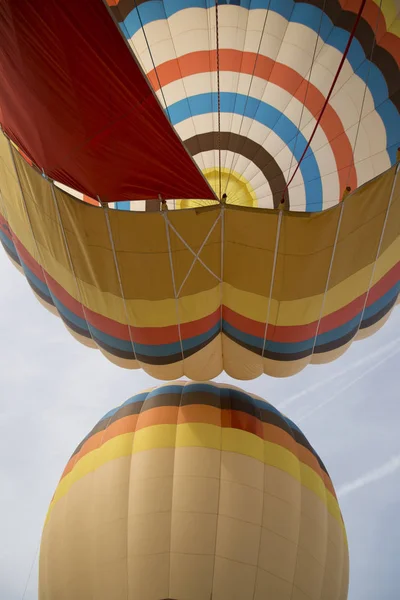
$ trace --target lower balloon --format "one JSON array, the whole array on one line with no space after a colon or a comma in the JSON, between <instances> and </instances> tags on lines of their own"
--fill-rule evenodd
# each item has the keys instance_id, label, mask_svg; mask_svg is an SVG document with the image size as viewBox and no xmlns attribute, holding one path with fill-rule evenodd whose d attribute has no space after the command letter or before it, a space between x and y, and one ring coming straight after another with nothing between
<instances>
[{"instance_id":1,"label":"lower balloon","mask_svg":"<svg viewBox=\"0 0 400 600\"><path fill-rule=\"evenodd\" d=\"M80 444L66 466L48 511L41 544L39 600L140 600L306 600L346 600L348 592L349 557L344 524L331 480L321 460L297 426L268 403L237 388L210 383L174 382L140 393L106 414Z\"/></svg>"}]
</instances>

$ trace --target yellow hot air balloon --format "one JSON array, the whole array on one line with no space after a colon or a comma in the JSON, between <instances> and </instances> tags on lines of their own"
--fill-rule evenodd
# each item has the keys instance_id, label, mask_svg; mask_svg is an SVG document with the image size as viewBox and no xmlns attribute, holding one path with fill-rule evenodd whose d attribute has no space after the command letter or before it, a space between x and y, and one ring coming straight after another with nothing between
<instances>
[{"instance_id":1,"label":"yellow hot air balloon","mask_svg":"<svg viewBox=\"0 0 400 600\"><path fill-rule=\"evenodd\" d=\"M48 0L46 14L52 15L52 35L44 24L43 6L27 6L20 1L1 0L5 8L0 33L0 53L6 84L0 92L1 120L6 137L0 139L0 238L9 255L22 269L38 297L59 314L75 337L100 350L112 361L127 368L141 368L156 378L170 380L184 376L198 380L211 379L223 371L243 381L265 374L282 377L293 375L310 363L325 363L341 355L353 341L371 334L386 321L398 298L400 286L400 186L395 153L400 144L400 120L398 102L399 20L391 0L296 2L291 0L189 1L109 0L109 7L98 1L62 3ZM100 207L74 200L72 193L83 199L86 194ZM30 167L10 140L33 162Z\"/></svg>"},{"instance_id":2,"label":"yellow hot air balloon","mask_svg":"<svg viewBox=\"0 0 400 600\"><path fill-rule=\"evenodd\" d=\"M177 600L305 600L346 600L348 590L348 550L345 529L333 486L323 463L297 426L268 403L233 387L206 383L174 382L136 395L104 416L80 444L68 462L50 505L43 533L40 555L39 600L86 599L107 600L158 600L166 598Z\"/></svg>"}]
</instances>

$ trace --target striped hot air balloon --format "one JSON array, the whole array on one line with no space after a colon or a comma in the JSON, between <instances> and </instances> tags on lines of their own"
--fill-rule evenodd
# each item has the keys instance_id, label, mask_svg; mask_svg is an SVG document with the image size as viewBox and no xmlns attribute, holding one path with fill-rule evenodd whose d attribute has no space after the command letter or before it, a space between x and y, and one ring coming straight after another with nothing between
<instances>
[{"instance_id":1,"label":"striped hot air balloon","mask_svg":"<svg viewBox=\"0 0 400 600\"><path fill-rule=\"evenodd\" d=\"M211 600L346 600L348 588L348 550L345 529L333 486L324 464L297 426L268 403L236 388L214 384L174 382L136 395L104 416L79 445L67 464L51 503L44 528L40 554L39 600L86 599L107 600Z\"/></svg>"},{"instance_id":2,"label":"striped hot air balloon","mask_svg":"<svg viewBox=\"0 0 400 600\"><path fill-rule=\"evenodd\" d=\"M324 363L339 357L354 339L370 335L386 321L400 293L400 189L396 151L400 144L399 87L400 21L394 0L239 0L109 0L109 6L99 0L30 2L0 0L0 58L4 85L0 91L0 118L5 135L0 140L0 239L8 254L22 269L39 299L61 316L71 333L86 344L98 348L112 361L127 368L140 368L157 378L171 380L185 375L196 380L213 378L223 371L238 379L250 379L265 373L278 377L294 375L310 363Z\"/></svg>"}]
</instances>

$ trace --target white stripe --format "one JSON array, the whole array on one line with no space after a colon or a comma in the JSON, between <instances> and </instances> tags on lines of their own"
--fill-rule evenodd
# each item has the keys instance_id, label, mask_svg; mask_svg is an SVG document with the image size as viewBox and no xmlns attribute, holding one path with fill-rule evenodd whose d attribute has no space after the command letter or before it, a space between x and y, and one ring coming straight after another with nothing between
<instances>
[{"instance_id":1,"label":"white stripe","mask_svg":"<svg viewBox=\"0 0 400 600\"><path fill-rule=\"evenodd\" d=\"M248 118L244 118L241 133L246 137L258 143L265 142L264 147L273 157L273 152L278 152L274 158L282 171L286 172L289 167L293 155L290 150L280 138L270 129ZM199 135L213 130L213 115L207 114L187 119L176 125L176 129L183 140L188 139L192 134L195 129ZM305 188L300 168L290 188L291 201L300 210L304 210L305 202ZM221 116L221 132L230 131L238 133L242 118L241 115L233 115L229 113L223 113ZM245 170L242 174L253 186L252 178ZM206 165L215 167L218 163L217 150L215 153L215 165ZM231 162L223 163L227 168L231 168ZM297 163L293 157L292 166L293 170ZM204 161L199 163L200 168L205 168ZM229 130L225 127L229 125ZM234 125L230 125L231 121Z\"/></svg>"},{"instance_id":2,"label":"white stripe","mask_svg":"<svg viewBox=\"0 0 400 600\"><path fill-rule=\"evenodd\" d=\"M55 181L54 180L54 185L72 196L78 199L83 200L84 197L83 193L81 193L74 189L59 182Z\"/></svg>"},{"instance_id":3,"label":"white stripe","mask_svg":"<svg viewBox=\"0 0 400 600\"><path fill-rule=\"evenodd\" d=\"M199 50L215 49L215 8L189 8L174 14L168 20L151 22L145 27L156 64ZM306 26L288 21L276 13L269 11L260 53L288 66L307 78L317 37L316 33ZM356 168L359 185L389 167L390 160L386 152L386 134L384 124L375 110L371 93L367 91L365 99L362 124L359 131L356 149ZM220 49L225 48L257 52L266 13L265 9L249 10L231 5L220 7ZM337 113L353 145L366 83L353 73L350 63L346 59L331 100L331 105ZM342 56L338 50L318 39L316 59L312 69L311 81L326 97ZM138 31L131 40L135 50L141 56L148 70L153 69L142 32ZM242 88L243 77L231 76L230 92ZM205 74L206 88L215 90L215 74ZM304 115L304 126L315 120ZM324 169L320 160L320 171L327 174L330 168ZM272 85L268 84L267 95ZM291 102L286 109L291 110ZM174 39L172 45L171 32ZM252 89L254 95L258 92Z\"/></svg>"}]
</instances>

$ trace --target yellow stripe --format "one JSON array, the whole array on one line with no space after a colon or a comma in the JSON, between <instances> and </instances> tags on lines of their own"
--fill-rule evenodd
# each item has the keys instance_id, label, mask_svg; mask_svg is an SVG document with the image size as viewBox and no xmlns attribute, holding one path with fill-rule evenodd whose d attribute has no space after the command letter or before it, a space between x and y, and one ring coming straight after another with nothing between
<instances>
[{"instance_id":1,"label":"yellow stripe","mask_svg":"<svg viewBox=\"0 0 400 600\"><path fill-rule=\"evenodd\" d=\"M301 462L293 453L279 445L269 442L265 442L253 434L243 431L201 423L189 423L177 425L156 425L145 428L134 433L120 435L106 442L99 448L82 457L76 464L71 472L66 475L59 483L48 511L46 523L55 504L68 493L73 484L106 463L118 458L133 455L140 452L157 448L170 448L201 447L237 453L250 457L258 461L286 472L315 494L323 501L331 515L343 526L339 505L318 474L310 467Z\"/></svg>"},{"instance_id":2,"label":"yellow stripe","mask_svg":"<svg viewBox=\"0 0 400 600\"><path fill-rule=\"evenodd\" d=\"M74 277L68 266L68 261L56 220L49 184L40 177L35 183L43 197L35 201L31 193L26 199L29 204L30 215L37 229L37 240L40 251L39 259L16 179L12 172L12 164L9 149L4 137L0 134L0 154L3 158L0 164L1 188L5 209L1 208L15 233L27 250L72 297L81 302ZM164 300L138 299L125 301L131 325L139 327L161 327L177 324L176 302L172 295L172 289L164 289ZM283 326L303 325L319 319L323 297L323 293L317 295L289 301L270 300L270 322ZM347 305L367 290L373 265L367 265L328 291L325 301L325 314L329 314ZM208 289L179 298L178 302L180 323L187 323L204 318L218 310L220 302L220 285L215 281ZM124 301L115 293L100 290L95 284L79 280L79 286L85 304L95 312L119 323L126 323ZM229 284L223 283L223 298L226 306L237 313L261 323L265 322L269 299L261 295L239 289ZM385 275L396 263L400 254L400 240L398 236L378 259L374 275L374 283ZM90 281L97 283L97 275L88 255L84 235L81 240L77 225L75 234L81 245L82 259ZM71 219L78 218L80 213L73 201L64 194L66 204L71 204ZM27 165L22 175L28 189L30 180L35 174ZM104 244L103 232L91 232L92 243ZM376 181L360 189L361 198L375 189ZM388 187L394 174L390 171L383 175L383 183ZM111 268L109 282L111 288L116 276L115 267ZM219 253L219 242L209 250L213 256ZM136 254L132 252L132 268L135 267ZM85 206L86 210L98 211L97 207ZM106 246L104 251L108 258L110 251ZM251 216L258 220L258 213L254 212ZM42 216L41 203L45 209ZM161 260L164 255L158 250ZM299 294L308 292L300 289ZM353 213L355 204L350 206ZM59 261L54 258L58 253ZM130 260L128 251L126 260Z\"/></svg>"},{"instance_id":3,"label":"yellow stripe","mask_svg":"<svg viewBox=\"0 0 400 600\"><path fill-rule=\"evenodd\" d=\"M397 15L396 3L392 0L383 0L382 5L381 4L381 0L374 0L375 4L380 7L385 19L387 29L396 36L400 37L400 20Z\"/></svg>"}]
</instances>

